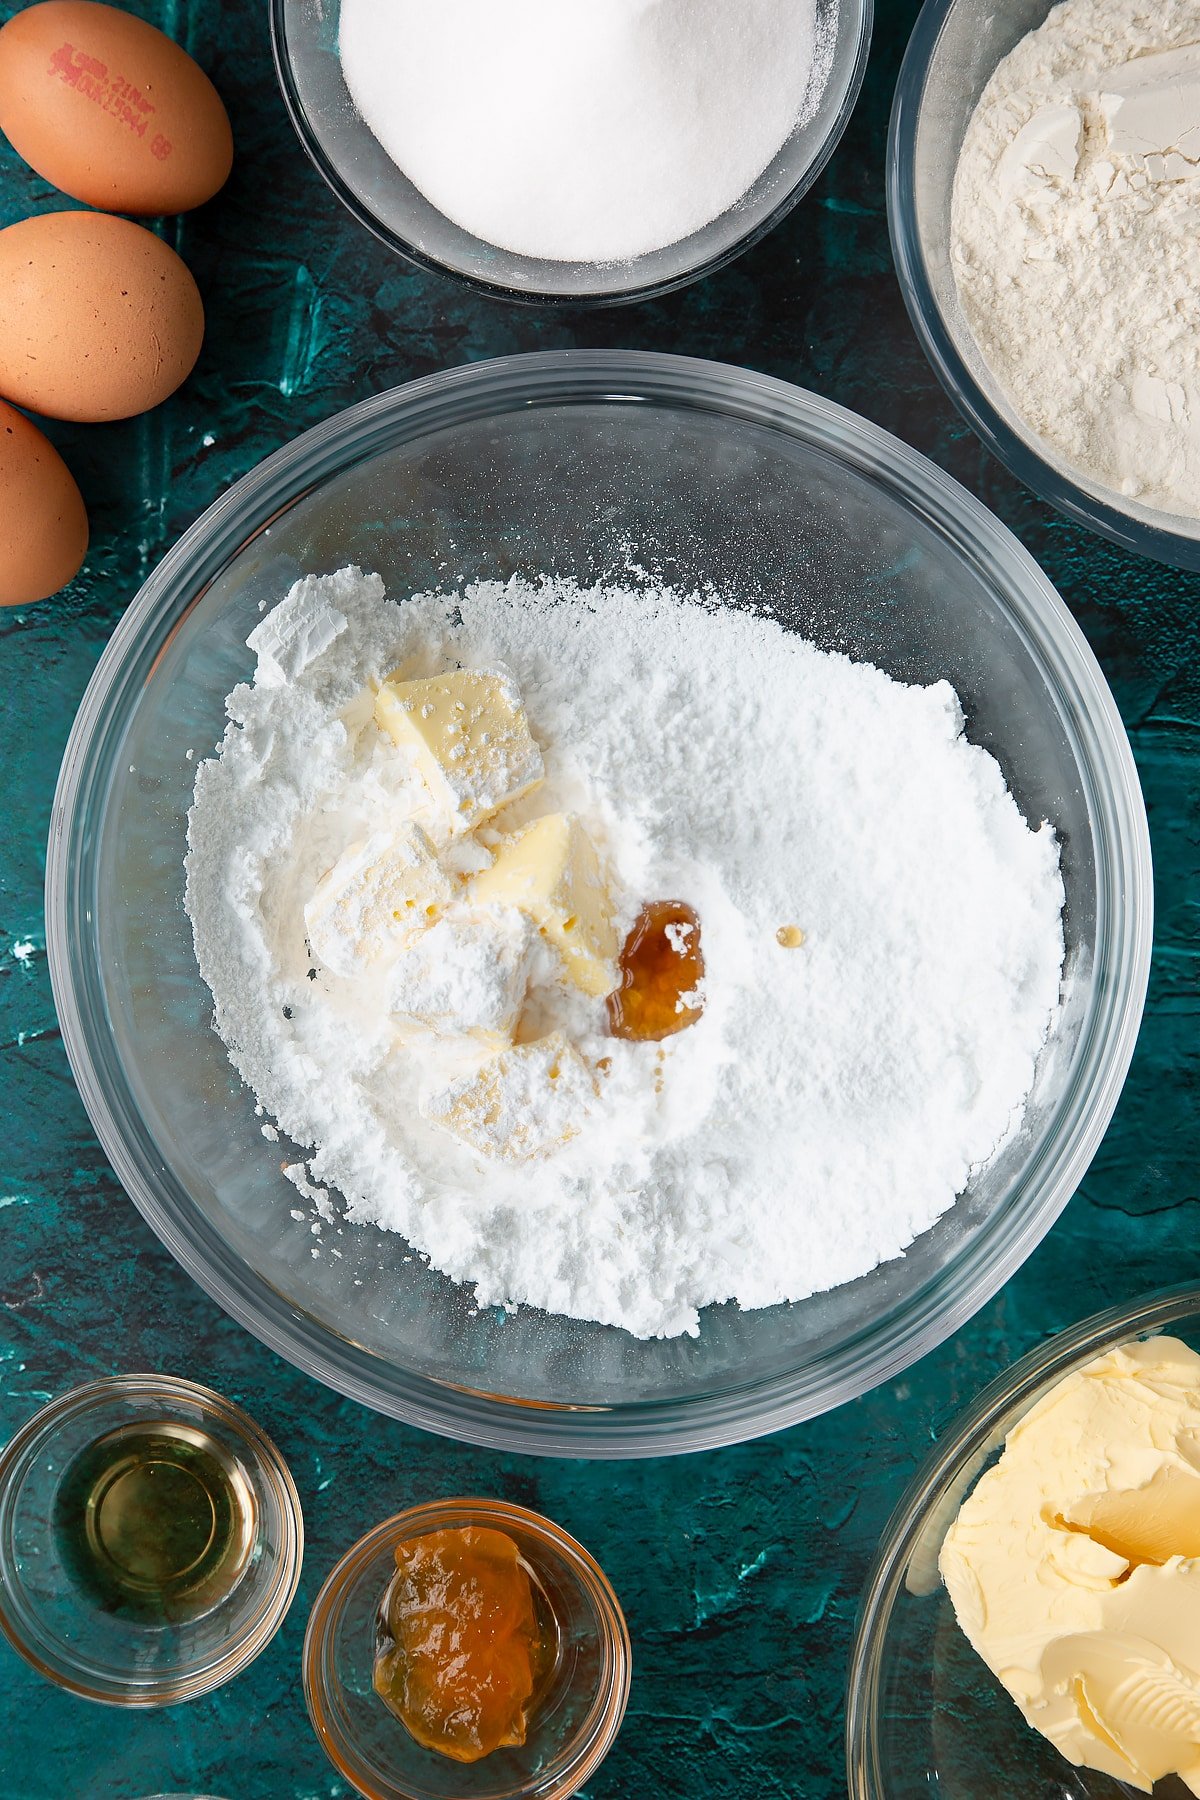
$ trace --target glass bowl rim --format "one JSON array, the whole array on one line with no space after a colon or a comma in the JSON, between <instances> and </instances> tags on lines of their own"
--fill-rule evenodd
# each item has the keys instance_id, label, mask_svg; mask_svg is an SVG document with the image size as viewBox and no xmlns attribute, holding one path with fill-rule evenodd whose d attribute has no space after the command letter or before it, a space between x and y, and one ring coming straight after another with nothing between
<instances>
[{"instance_id":1,"label":"glass bowl rim","mask_svg":"<svg viewBox=\"0 0 1200 1800\"><path fill-rule=\"evenodd\" d=\"M299 94L288 43L287 16L292 0L270 0L269 13L272 55L285 110L302 149L317 173L351 217L389 250L416 267L448 279L491 298L527 306L603 308L656 299L722 270L774 230L817 181L841 140L859 98L869 58L875 0L852 0L860 15L853 57L847 61L846 90L829 130L815 155L772 209L731 244L690 268L656 282L631 282L620 289L598 293L585 291L553 292L531 288L514 288L445 264L390 228L354 193L329 154ZM634 269L642 258L632 258L628 265Z\"/></svg>"},{"instance_id":2,"label":"glass bowl rim","mask_svg":"<svg viewBox=\"0 0 1200 1800\"><path fill-rule=\"evenodd\" d=\"M1003 1418L1028 1394L1131 1337L1152 1337L1176 1322L1200 1315L1200 1283L1186 1282L1104 1309L1048 1337L997 1375L950 1423L944 1436L924 1458L887 1522L861 1591L854 1637L847 1666L845 1748L849 1800L879 1800L887 1791L879 1761L877 1735L881 1654L908 1561L952 1475L985 1449Z\"/></svg>"},{"instance_id":3,"label":"glass bowl rim","mask_svg":"<svg viewBox=\"0 0 1200 1800\"><path fill-rule=\"evenodd\" d=\"M354 1745L334 1730L325 1706L332 1685L327 1680L326 1653L348 1599L378 1553L408 1538L452 1524L482 1524L503 1529L507 1524L536 1539L552 1558L569 1569L595 1607L606 1657L606 1680L577 1734L582 1741L551 1787L522 1790L496 1790L487 1800L505 1800L506 1794L525 1792L539 1800L567 1800L605 1759L622 1725L631 1683L632 1651L626 1619L615 1591L592 1553L547 1516L511 1502L471 1495L421 1502L385 1519L365 1533L340 1558L323 1583L309 1612L302 1653L302 1673L305 1701L313 1729L333 1767L360 1792L376 1800L391 1800L364 1782L370 1779L361 1768L355 1774ZM419 1800L420 1790L414 1788L412 1800Z\"/></svg>"},{"instance_id":4,"label":"glass bowl rim","mask_svg":"<svg viewBox=\"0 0 1200 1800\"><path fill-rule=\"evenodd\" d=\"M174 1705L206 1694L241 1672L266 1648L281 1627L298 1587L303 1563L304 1527L301 1503L291 1471L272 1439L245 1410L214 1390L186 1379L149 1372L100 1377L56 1396L22 1424L0 1451L0 1632L18 1654L46 1680L85 1699L127 1707ZM276 1502L279 1523L272 1580L252 1613L218 1658L189 1674L127 1680L112 1676L103 1681L94 1666L70 1663L58 1640L39 1639L14 1614L13 1600L23 1589L7 1559L7 1521L32 1459L66 1424L100 1411L121 1399L193 1403L215 1417L244 1451Z\"/></svg>"},{"instance_id":5,"label":"glass bowl rim","mask_svg":"<svg viewBox=\"0 0 1200 1800\"><path fill-rule=\"evenodd\" d=\"M419 1426L486 1446L551 1455L621 1457L681 1452L744 1440L821 1413L899 1372L958 1328L1000 1287L1058 1217L1093 1156L1116 1104L1136 1039L1148 979L1153 907L1149 835L1140 783L1117 707L1086 639L1048 578L1004 525L937 465L860 415L783 381L732 366L651 352L547 351L471 364L417 379L337 413L260 462L204 511L151 573L114 631L85 692L66 748L52 810L46 873L47 953L53 991L71 1069L102 1146L125 1189L177 1261L232 1316L294 1364L351 1398ZM140 1119L94 1049L106 1036L92 1020L94 970L73 954L73 935L90 907L75 853L81 822L141 685L135 663L145 642L161 645L216 575L263 527L322 481L389 446L500 413L547 406L644 403L770 428L843 462L934 528L970 566L988 573L996 607L1018 632L1052 694L1087 788L1101 874L1097 932L1106 979L1092 996L1089 1032L1055 1133L1028 1177L1037 1190L1000 1246L987 1229L948 1271L829 1350L763 1377L676 1399L537 1407L386 1364L324 1326L315 1337L308 1316L238 1257L195 1207L183 1215L162 1185L161 1158L138 1154Z\"/></svg>"},{"instance_id":6,"label":"glass bowl rim","mask_svg":"<svg viewBox=\"0 0 1200 1800\"><path fill-rule=\"evenodd\" d=\"M1181 569L1200 570L1200 518L1190 533L1169 522L1184 517L1154 509L1154 522L1127 512L1068 476L1037 450L1035 439L1022 436L989 399L963 357L945 319L928 272L915 204L914 164L919 123L929 71L943 28L959 0L925 0L907 45L896 84L887 137L885 180L888 222L895 269L910 322L925 355L946 394L984 445L1018 480L1065 515L1133 553Z\"/></svg>"}]
</instances>

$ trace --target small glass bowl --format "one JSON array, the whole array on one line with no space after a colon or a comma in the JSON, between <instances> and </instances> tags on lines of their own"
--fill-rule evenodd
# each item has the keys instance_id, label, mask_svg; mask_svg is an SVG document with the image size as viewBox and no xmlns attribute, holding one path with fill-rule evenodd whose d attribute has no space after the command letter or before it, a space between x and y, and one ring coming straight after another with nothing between
<instances>
[{"instance_id":1,"label":"small glass bowl","mask_svg":"<svg viewBox=\"0 0 1200 1800\"><path fill-rule=\"evenodd\" d=\"M337 1564L319 1593L310 1616L303 1651L303 1685L313 1727L337 1772L369 1800L560 1800L576 1793L609 1751L623 1720L630 1682L631 1650L624 1616L609 1582L588 1552L552 1522L526 1509L488 1499L460 1498L419 1505L385 1521L364 1536ZM395 1570L394 1550L401 1542L433 1531L483 1525L510 1535L547 1599L558 1628L558 1656L549 1684L532 1714L525 1746L497 1750L475 1764L463 1764L421 1747L373 1689L377 1611Z\"/></svg>"},{"instance_id":2,"label":"small glass bowl","mask_svg":"<svg viewBox=\"0 0 1200 1800\"><path fill-rule=\"evenodd\" d=\"M1010 1800L1127 1800L1132 1790L1107 1775L1071 1764L1032 1726L962 1633L938 1573L938 1557L947 1531L976 1480L997 1461L1007 1435L1047 1391L1088 1361L1135 1339L1169 1333L1200 1352L1200 1285L1188 1284L1095 1315L1038 1346L984 1390L926 1461L889 1522L865 1586L848 1678L846 1740L848 1800ZM1162 1800L1185 1789L1166 1784Z\"/></svg>"},{"instance_id":3,"label":"small glass bowl","mask_svg":"<svg viewBox=\"0 0 1200 1800\"><path fill-rule=\"evenodd\" d=\"M1101 484L1070 463L1024 421L982 357L960 303L950 256L951 197L961 146L980 94L1000 62L1028 32L1043 24L1054 0L926 0L907 48L896 87L887 152L887 201L894 259L905 304L921 346L948 395L989 450L1032 490L1067 515L1133 552L1185 569L1200 570L1200 520L1152 507Z\"/></svg>"},{"instance_id":4,"label":"small glass bowl","mask_svg":"<svg viewBox=\"0 0 1200 1800\"><path fill-rule=\"evenodd\" d=\"M0 1455L0 1627L16 1651L46 1678L85 1698L129 1706L167 1706L205 1694L245 1668L267 1645L284 1619L299 1580L303 1549L303 1522L299 1499L289 1471L272 1442L244 1412L212 1391L184 1380L150 1374L113 1377L85 1385L52 1402L21 1428ZM49 1523L80 1458L100 1440L129 1426L172 1428L184 1443L196 1432L220 1454L245 1501L237 1578L207 1608L170 1621L132 1616L107 1604L72 1572L69 1547Z\"/></svg>"},{"instance_id":5,"label":"small glass bowl","mask_svg":"<svg viewBox=\"0 0 1200 1800\"><path fill-rule=\"evenodd\" d=\"M726 212L681 240L632 259L605 263L543 259L503 250L457 225L428 200L393 161L357 113L345 83L337 50L341 0L270 0L273 53L285 104L304 151L337 197L356 220L394 251L416 265L450 275L494 296L523 303L609 305L661 295L723 267L773 229L817 180L847 125L862 84L871 37L872 0L816 0L818 41L828 48L813 66L806 115L748 191Z\"/></svg>"}]
</instances>

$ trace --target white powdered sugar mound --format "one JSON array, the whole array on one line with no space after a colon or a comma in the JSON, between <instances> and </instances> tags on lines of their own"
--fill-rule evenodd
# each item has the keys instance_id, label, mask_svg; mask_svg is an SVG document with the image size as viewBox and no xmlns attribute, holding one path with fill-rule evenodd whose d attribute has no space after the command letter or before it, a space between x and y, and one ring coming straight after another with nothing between
<instances>
[{"instance_id":1,"label":"white powdered sugar mound","mask_svg":"<svg viewBox=\"0 0 1200 1800\"><path fill-rule=\"evenodd\" d=\"M1084 479L1161 510L1200 517L1200 102L1200 0L1064 0L1001 61L981 95L961 148L952 197L951 260L962 308L985 362L1027 426Z\"/></svg>"},{"instance_id":2,"label":"white powdered sugar mound","mask_svg":"<svg viewBox=\"0 0 1200 1800\"><path fill-rule=\"evenodd\" d=\"M1060 993L1063 890L1053 829L1024 822L993 757L966 741L959 702L947 682L915 688L805 642L764 617L659 590L487 584L390 603L377 577L349 570L303 581L260 633L260 676L229 695L229 726L216 756L200 764L189 825L187 900L200 967L231 1059L275 1125L310 1151L306 1181L341 1192L349 1218L397 1232L451 1278L473 1284L480 1304L527 1304L653 1336L697 1331L699 1308L730 1299L752 1309L830 1289L904 1252L1017 1127ZM685 900L698 912L706 972L701 1019L658 1045L608 1036L604 1001L559 991L540 1024L603 1076L572 1137L551 1154L517 1165L479 1154L417 1110L438 1072L436 1047L414 1053L381 1016L309 957L302 908L318 881L347 847L421 810L413 765L372 720L370 687L402 663L407 678L463 667L511 672L545 762L545 786L516 805L516 823L557 807L581 817L607 860L621 934L649 901ZM798 948L776 938L787 925L805 934Z\"/></svg>"}]
</instances>

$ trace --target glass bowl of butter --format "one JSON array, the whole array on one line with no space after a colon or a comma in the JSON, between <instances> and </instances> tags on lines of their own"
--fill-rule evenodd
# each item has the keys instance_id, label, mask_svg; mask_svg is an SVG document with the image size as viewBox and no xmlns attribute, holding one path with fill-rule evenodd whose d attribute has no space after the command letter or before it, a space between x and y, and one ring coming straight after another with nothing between
<instances>
[{"instance_id":1,"label":"glass bowl of butter","mask_svg":"<svg viewBox=\"0 0 1200 1800\"><path fill-rule=\"evenodd\" d=\"M480 1443L543 1454L620 1457L705 1448L777 1429L846 1401L911 1363L983 1305L1048 1230L1088 1167L1117 1101L1140 1021L1149 961L1151 894L1148 832L1136 771L1113 699L1077 625L1036 564L984 508L925 459L841 407L761 375L684 358L591 350L516 357L450 371L370 399L305 434L220 498L157 568L119 625L85 697L64 759L47 862L48 944L56 1001L73 1070L101 1141L127 1191L180 1263L236 1318L300 1367L355 1399L425 1428ZM532 1307L479 1306L473 1287L438 1272L396 1231L316 1216L288 1175L304 1154L265 1122L213 1029L213 997L201 978L184 898L187 821L198 765L223 735L226 697L255 667L248 639L301 575L325 576L350 564L376 572L394 595L542 577L593 583L637 566L683 593L711 593L907 682L952 681L964 704L971 740L993 753L1024 816L1053 823L1062 846L1067 984L1019 1131L904 1254L826 1292L782 1306L704 1306L695 1335L653 1337ZM803 1169L779 1203L803 1204Z\"/></svg>"},{"instance_id":2,"label":"glass bowl of butter","mask_svg":"<svg viewBox=\"0 0 1200 1800\"><path fill-rule=\"evenodd\" d=\"M919 1473L887 1528L864 1592L848 1681L846 1744L850 1800L992 1799L1118 1800L1136 1790L1181 1800L1200 1792L1200 1287L1188 1284L1094 1316L1050 1339L993 1382L955 1424Z\"/></svg>"}]
</instances>

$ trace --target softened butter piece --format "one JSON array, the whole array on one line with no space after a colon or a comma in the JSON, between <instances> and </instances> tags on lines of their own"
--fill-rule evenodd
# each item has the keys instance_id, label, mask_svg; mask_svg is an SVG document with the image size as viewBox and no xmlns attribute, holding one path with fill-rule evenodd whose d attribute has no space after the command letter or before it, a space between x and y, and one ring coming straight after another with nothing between
<instances>
[{"instance_id":1,"label":"softened butter piece","mask_svg":"<svg viewBox=\"0 0 1200 1800\"><path fill-rule=\"evenodd\" d=\"M375 701L375 720L401 749L409 750L433 798L448 812L451 831L466 832L536 787L545 778L541 753L532 736L516 684L507 673L459 669L437 677L406 680L390 678L381 685Z\"/></svg>"},{"instance_id":2,"label":"softened butter piece","mask_svg":"<svg viewBox=\"0 0 1200 1800\"><path fill-rule=\"evenodd\" d=\"M578 1134L596 1097L595 1077L563 1033L555 1032L534 1042L516 1045L487 1060L478 1069L425 1096L419 1105L423 1117L453 1134L483 1156L509 1162L521 1162L550 1155Z\"/></svg>"},{"instance_id":3,"label":"softened butter piece","mask_svg":"<svg viewBox=\"0 0 1200 1800\"><path fill-rule=\"evenodd\" d=\"M394 831L381 831L348 849L321 880L303 912L312 953L333 973L349 977L367 974L433 924L455 896L454 884L441 868L432 845L418 825L407 824Z\"/></svg>"},{"instance_id":4,"label":"softened butter piece","mask_svg":"<svg viewBox=\"0 0 1200 1800\"><path fill-rule=\"evenodd\" d=\"M1094 1360L1055 1386L1009 1434L1000 1461L981 1477L944 1538L939 1565L961 1628L1033 1725L1073 1763L1097 1769L1148 1793L1156 1781L1174 1772L1200 1797L1200 1356L1178 1340L1166 1337L1126 1345Z\"/></svg>"},{"instance_id":5,"label":"softened butter piece","mask_svg":"<svg viewBox=\"0 0 1200 1800\"><path fill-rule=\"evenodd\" d=\"M1101 77L1100 105L1106 125L1110 154L1141 163L1153 180L1179 180L1200 175L1200 45L1192 45L1135 58Z\"/></svg>"},{"instance_id":6,"label":"softened butter piece","mask_svg":"<svg viewBox=\"0 0 1200 1800\"><path fill-rule=\"evenodd\" d=\"M524 829L500 841L493 866L476 879L470 892L474 905L503 904L520 908L561 952L569 979L586 994L601 997L612 991L617 982L616 958L619 945L607 886L595 846L574 814L548 814Z\"/></svg>"},{"instance_id":7,"label":"softened butter piece","mask_svg":"<svg viewBox=\"0 0 1200 1800\"><path fill-rule=\"evenodd\" d=\"M490 1049L499 1050L510 1044L525 995L533 930L526 919L508 909L493 908L480 915L444 917L423 933L395 960L387 979L386 1003L398 1024L423 1027L443 1036L466 1034Z\"/></svg>"}]
</instances>

